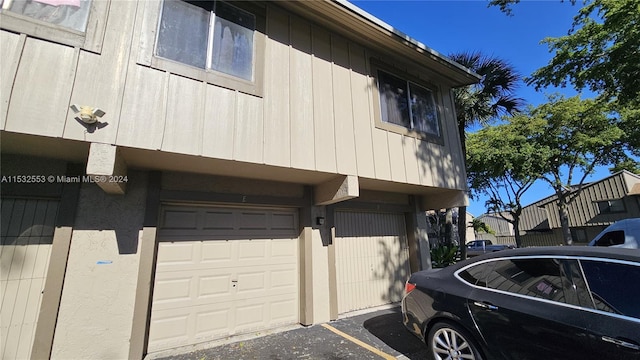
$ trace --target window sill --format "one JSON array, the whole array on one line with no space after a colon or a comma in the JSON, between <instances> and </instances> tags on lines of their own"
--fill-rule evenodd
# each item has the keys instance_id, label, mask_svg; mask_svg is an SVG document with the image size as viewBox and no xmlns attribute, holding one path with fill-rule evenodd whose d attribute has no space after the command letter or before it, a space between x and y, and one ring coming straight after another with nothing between
<instances>
[{"instance_id":1,"label":"window sill","mask_svg":"<svg viewBox=\"0 0 640 360\"><path fill-rule=\"evenodd\" d=\"M170 60L154 56L152 56L148 66L158 70L164 71L196 80L248 94L260 97L263 97L262 86L258 86L258 81L253 82L222 73L212 70L206 70L194 67Z\"/></svg>"},{"instance_id":2,"label":"window sill","mask_svg":"<svg viewBox=\"0 0 640 360\"><path fill-rule=\"evenodd\" d=\"M376 119L376 128L406 136L415 138L419 140L425 141L439 145L444 146L444 140L440 137L408 129L402 126L383 122Z\"/></svg>"}]
</instances>

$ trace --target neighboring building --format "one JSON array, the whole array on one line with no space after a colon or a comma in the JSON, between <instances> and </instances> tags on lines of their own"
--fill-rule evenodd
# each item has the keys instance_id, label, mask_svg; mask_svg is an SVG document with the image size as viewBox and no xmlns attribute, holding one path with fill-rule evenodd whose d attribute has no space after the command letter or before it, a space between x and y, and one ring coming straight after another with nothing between
<instances>
[{"instance_id":1,"label":"neighboring building","mask_svg":"<svg viewBox=\"0 0 640 360\"><path fill-rule=\"evenodd\" d=\"M482 214L476 218L485 223L494 233L478 232L477 239L490 240L496 244L515 244L514 232L513 225L497 213L490 213L486 214ZM510 217L507 213L505 216Z\"/></svg>"},{"instance_id":2,"label":"neighboring building","mask_svg":"<svg viewBox=\"0 0 640 360\"><path fill-rule=\"evenodd\" d=\"M569 207L569 224L575 245L585 245L607 226L621 219L640 217L640 175L636 175L627 171L621 171L603 179L583 185L582 191ZM523 246L559 245L564 244L558 211L556 195L552 195L524 207L520 222ZM481 215L481 219L492 218L496 219L496 236L500 242L514 241L513 233L504 230L511 224L494 214Z\"/></svg>"},{"instance_id":3,"label":"neighboring building","mask_svg":"<svg viewBox=\"0 0 640 360\"><path fill-rule=\"evenodd\" d=\"M0 74L2 170L2 350L4 358L107 359L139 359L148 354L245 333L261 332L286 325L322 323L349 311L399 301L407 275L429 264L425 211L465 204L466 177L450 89L478 82L478 76L344 1L254 2L60 0L4 1L0 15L2 66Z\"/></svg>"}]
</instances>

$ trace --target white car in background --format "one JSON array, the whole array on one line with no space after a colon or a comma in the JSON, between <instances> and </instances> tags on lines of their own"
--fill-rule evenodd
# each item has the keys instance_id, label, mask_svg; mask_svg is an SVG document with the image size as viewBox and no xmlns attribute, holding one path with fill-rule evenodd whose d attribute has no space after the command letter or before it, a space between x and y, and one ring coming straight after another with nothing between
<instances>
[{"instance_id":1,"label":"white car in background","mask_svg":"<svg viewBox=\"0 0 640 360\"><path fill-rule=\"evenodd\" d=\"M640 218L632 218L618 221L606 228L589 243L589 246L606 246L635 249L640 249Z\"/></svg>"}]
</instances>

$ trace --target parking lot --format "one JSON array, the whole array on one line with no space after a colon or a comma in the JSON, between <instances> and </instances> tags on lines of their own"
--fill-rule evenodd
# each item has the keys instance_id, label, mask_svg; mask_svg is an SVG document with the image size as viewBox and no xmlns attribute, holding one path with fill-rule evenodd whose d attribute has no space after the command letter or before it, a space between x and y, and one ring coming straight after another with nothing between
<instances>
[{"instance_id":1,"label":"parking lot","mask_svg":"<svg viewBox=\"0 0 640 360\"><path fill-rule=\"evenodd\" d=\"M327 323L293 329L286 331L267 335L255 334L253 338L246 338L220 345L181 354L168 354L149 358L170 360L263 359L275 360L296 359L322 360L357 359L422 359L426 357L426 347L403 327L399 306L351 316Z\"/></svg>"}]
</instances>

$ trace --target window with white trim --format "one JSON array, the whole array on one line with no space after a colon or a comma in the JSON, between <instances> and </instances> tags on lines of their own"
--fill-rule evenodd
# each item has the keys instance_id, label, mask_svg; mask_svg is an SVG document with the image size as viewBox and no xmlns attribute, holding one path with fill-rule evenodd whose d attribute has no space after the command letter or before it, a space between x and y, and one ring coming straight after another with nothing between
<instances>
[{"instance_id":1,"label":"window with white trim","mask_svg":"<svg viewBox=\"0 0 640 360\"><path fill-rule=\"evenodd\" d=\"M378 91L380 103L380 112L381 122L401 126L409 130L435 138L441 138L442 134L438 114L436 99L434 95L434 90L422 85L391 73L385 70L377 69L377 75Z\"/></svg>"},{"instance_id":2,"label":"window with white trim","mask_svg":"<svg viewBox=\"0 0 640 360\"><path fill-rule=\"evenodd\" d=\"M254 79L254 35L256 28L256 15L223 1L196 1L164 0L157 35L155 51L156 56L201 69L212 70L250 81Z\"/></svg>"}]
</instances>

